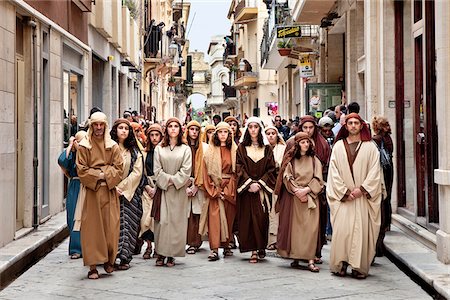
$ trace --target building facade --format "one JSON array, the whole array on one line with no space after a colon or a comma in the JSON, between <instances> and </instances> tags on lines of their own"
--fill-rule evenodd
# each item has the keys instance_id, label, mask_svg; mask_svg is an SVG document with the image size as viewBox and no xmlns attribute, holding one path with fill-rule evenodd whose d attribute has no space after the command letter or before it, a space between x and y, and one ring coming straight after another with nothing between
<instances>
[{"instance_id":1,"label":"building facade","mask_svg":"<svg viewBox=\"0 0 450 300\"><path fill-rule=\"evenodd\" d=\"M2 209L0 215L2 226L0 233L0 247L26 234L65 208L65 197L67 182L57 163L57 158L67 144L68 138L76 132L89 116L90 109L95 105L105 111L111 121L118 117L125 108L139 111L138 72L133 72L133 66L139 69L140 61L139 57L140 41L138 28L129 16L129 8L122 5L122 0L106 1L98 0L93 3L87 0L33 1L12 0L0 2L0 42L4 50L0 52L0 60L3 72L0 79L1 106L0 113L0 138L4 141L0 149L0 184ZM113 31L113 20L119 20L119 14L122 18L121 34ZM127 52L123 49L122 45L129 45ZM121 76L125 79L121 88ZM132 64L123 65L124 60ZM127 31L124 27L134 28Z\"/></svg>"},{"instance_id":2,"label":"building facade","mask_svg":"<svg viewBox=\"0 0 450 300\"><path fill-rule=\"evenodd\" d=\"M390 121L393 133L395 173L392 204L394 213L392 222L399 228L435 251L438 259L445 264L450 263L450 245L449 164L447 143L448 133L444 125L445 112L449 112L449 41L450 29L447 18L450 13L450 4L446 1L435 0L427 1L390 1L324 1L300 0L287 2L284 22L273 27L294 26L318 26L316 33L308 37L292 38L292 51L288 57L280 58L277 53L263 43L260 48L266 55L261 62L263 67L278 67L278 89L287 90L289 103L289 93L294 95L292 104L299 100L299 109L281 109L288 116L312 113L319 115L329 107L355 101L360 104L362 117L370 121L374 115L385 115ZM292 64L293 80L291 87L283 88L283 73L279 67ZM308 77L297 80L294 73L303 74L306 54L312 71ZM319 106L312 107L310 100L314 95L320 99ZM269 24L271 11L279 1L272 1L269 9Z\"/></svg>"},{"instance_id":3,"label":"building facade","mask_svg":"<svg viewBox=\"0 0 450 300\"><path fill-rule=\"evenodd\" d=\"M190 5L189 1L173 0L167 1L149 1L145 2L145 7L144 26L145 30L144 43L144 74L143 72L144 87L149 96L145 104L146 108L149 112L149 119L153 121L163 121L173 116L184 119L186 112L186 100L189 93L189 87L187 75L187 56L189 49L189 42L185 36L188 23L190 9Z\"/></svg>"},{"instance_id":4,"label":"building facade","mask_svg":"<svg viewBox=\"0 0 450 300\"><path fill-rule=\"evenodd\" d=\"M259 47L263 38L263 26L268 14L266 5L263 0L232 0L230 6L228 17L232 23L232 28L230 36L233 43L234 51L228 52L225 58L225 62L232 72L231 76L235 87L238 91L239 106L238 115L242 120L251 116L258 116L267 124L271 123L274 117L278 112L278 96L276 74L274 70L260 68L261 54Z\"/></svg>"}]
</instances>

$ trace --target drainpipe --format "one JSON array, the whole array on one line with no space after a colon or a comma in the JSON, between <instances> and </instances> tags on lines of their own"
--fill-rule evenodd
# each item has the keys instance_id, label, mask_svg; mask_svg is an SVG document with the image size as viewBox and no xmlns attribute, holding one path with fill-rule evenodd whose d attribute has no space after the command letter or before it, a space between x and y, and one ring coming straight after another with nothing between
<instances>
[{"instance_id":1,"label":"drainpipe","mask_svg":"<svg viewBox=\"0 0 450 300\"><path fill-rule=\"evenodd\" d=\"M33 60L33 99L34 103L33 110L34 138L33 159L33 178L34 182L33 195L34 204L33 205L33 223L32 225L35 230L39 226L38 213L38 110L37 87L37 51L36 38L37 36L36 31L37 23L33 20L28 20L28 26L32 27Z\"/></svg>"}]
</instances>

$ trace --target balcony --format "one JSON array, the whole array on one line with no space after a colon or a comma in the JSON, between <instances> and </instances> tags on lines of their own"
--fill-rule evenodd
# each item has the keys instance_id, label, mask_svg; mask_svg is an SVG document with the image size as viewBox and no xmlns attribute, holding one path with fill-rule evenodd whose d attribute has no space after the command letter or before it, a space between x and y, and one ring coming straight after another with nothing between
<instances>
[{"instance_id":1,"label":"balcony","mask_svg":"<svg viewBox=\"0 0 450 300\"><path fill-rule=\"evenodd\" d=\"M236 24L239 24L251 22L251 21L256 20L258 13L258 9L257 0L241 0L237 5L234 12L234 20Z\"/></svg>"},{"instance_id":2,"label":"balcony","mask_svg":"<svg viewBox=\"0 0 450 300\"><path fill-rule=\"evenodd\" d=\"M222 90L223 91L223 95L224 99L235 98L236 98L236 89L235 87L226 85Z\"/></svg>"},{"instance_id":3,"label":"balcony","mask_svg":"<svg viewBox=\"0 0 450 300\"><path fill-rule=\"evenodd\" d=\"M258 74L255 72L238 72L238 79L237 77L234 83L234 87L239 90L248 89L253 89L257 87L258 79Z\"/></svg>"},{"instance_id":4,"label":"balcony","mask_svg":"<svg viewBox=\"0 0 450 300\"><path fill-rule=\"evenodd\" d=\"M92 8L91 4L91 0L72 0L73 3L79 7L82 12L91 12Z\"/></svg>"},{"instance_id":5,"label":"balcony","mask_svg":"<svg viewBox=\"0 0 450 300\"><path fill-rule=\"evenodd\" d=\"M292 10L294 14L292 14L294 22L301 24L314 25L320 25L322 18L326 17L335 4L336 0L323 0L319 1L315 0L300 0L295 2L295 4Z\"/></svg>"}]
</instances>

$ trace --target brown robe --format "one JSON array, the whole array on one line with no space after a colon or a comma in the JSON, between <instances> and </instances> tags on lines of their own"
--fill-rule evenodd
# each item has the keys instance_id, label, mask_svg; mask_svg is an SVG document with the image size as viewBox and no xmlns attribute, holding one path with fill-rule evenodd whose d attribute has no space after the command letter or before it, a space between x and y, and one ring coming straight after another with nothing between
<instances>
[{"instance_id":1,"label":"brown robe","mask_svg":"<svg viewBox=\"0 0 450 300\"><path fill-rule=\"evenodd\" d=\"M245 146L240 143L237 153L236 168L238 176L238 184L237 213L240 251L243 252L262 250L266 248L268 240L269 212L271 208L271 198L275 184L275 163L273 153L271 147L267 145L263 147ZM258 183L261 188L260 192L252 193L248 191L251 183Z\"/></svg>"},{"instance_id":2,"label":"brown robe","mask_svg":"<svg viewBox=\"0 0 450 300\"><path fill-rule=\"evenodd\" d=\"M221 247L227 248L231 240L232 234L232 229L236 213L236 177L232 170L231 150L224 147L220 147L222 171L222 178L220 186L216 186L212 178L208 175L208 171L205 163L203 163L203 172L204 180L203 182L207 199L203 207L200 225L200 234L208 234L209 243L211 249L217 249ZM225 195L224 200L219 199L222 191Z\"/></svg>"},{"instance_id":3,"label":"brown robe","mask_svg":"<svg viewBox=\"0 0 450 300\"><path fill-rule=\"evenodd\" d=\"M353 154L351 149L352 145L346 147L343 139L335 143L331 156L327 184L327 197L330 208L331 220L333 228L333 236L330 253L330 272L340 272L343 262L347 262L352 268L366 275L368 274L370 265L375 254L375 249L381 221L380 208L382 192L382 174L379 159L379 153L375 144L371 141L362 142L354 147L357 152ZM363 192L363 196L354 200L347 199L349 192L359 186Z\"/></svg>"},{"instance_id":4,"label":"brown robe","mask_svg":"<svg viewBox=\"0 0 450 300\"><path fill-rule=\"evenodd\" d=\"M115 187L122 180L123 170L123 160L121 152L118 145L114 143L105 146L104 140L98 140L92 137L90 140L90 144L86 145L82 142L77 153L77 171L81 182L86 189L85 199L82 212L81 225L81 240L84 265L94 265L106 263L114 264L116 258L119 240L120 224L120 206L118 196ZM99 180L100 172L104 172L105 180Z\"/></svg>"},{"instance_id":5,"label":"brown robe","mask_svg":"<svg viewBox=\"0 0 450 300\"><path fill-rule=\"evenodd\" d=\"M322 165L317 157L303 156L299 159L294 159L288 164L283 176L287 197L283 197L280 201L281 210L280 219L284 221L280 223L279 231L290 234L281 234L278 238L278 254L283 257L287 258L302 259L314 259L316 251L319 234L319 203L318 194L323 190L322 173ZM302 203L294 194L294 190L301 187L310 187L312 191L308 194L309 202ZM286 206L290 206L290 209L285 209Z\"/></svg>"}]
</instances>

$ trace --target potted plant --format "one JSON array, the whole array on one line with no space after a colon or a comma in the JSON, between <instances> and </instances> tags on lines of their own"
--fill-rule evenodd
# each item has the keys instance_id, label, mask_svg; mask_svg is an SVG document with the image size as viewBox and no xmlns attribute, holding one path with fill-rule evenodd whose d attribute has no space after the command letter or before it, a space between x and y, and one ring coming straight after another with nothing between
<instances>
[{"instance_id":1,"label":"potted plant","mask_svg":"<svg viewBox=\"0 0 450 300\"><path fill-rule=\"evenodd\" d=\"M288 56L291 52L292 48L292 44L288 40L282 39L281 41L280 39L277 45L279 54L282 56Z\"/></svg>"},{"instance_id":2,"label":"potted plant","mask_svg":"<svg viewBox=\"0 0 450 300\"><path fill-rule=\"evenodd\" d=\"M176 85L175 77L171 76L169 79L168 84L168 86L173 87Z\"/></svg>"}]
</instances>

